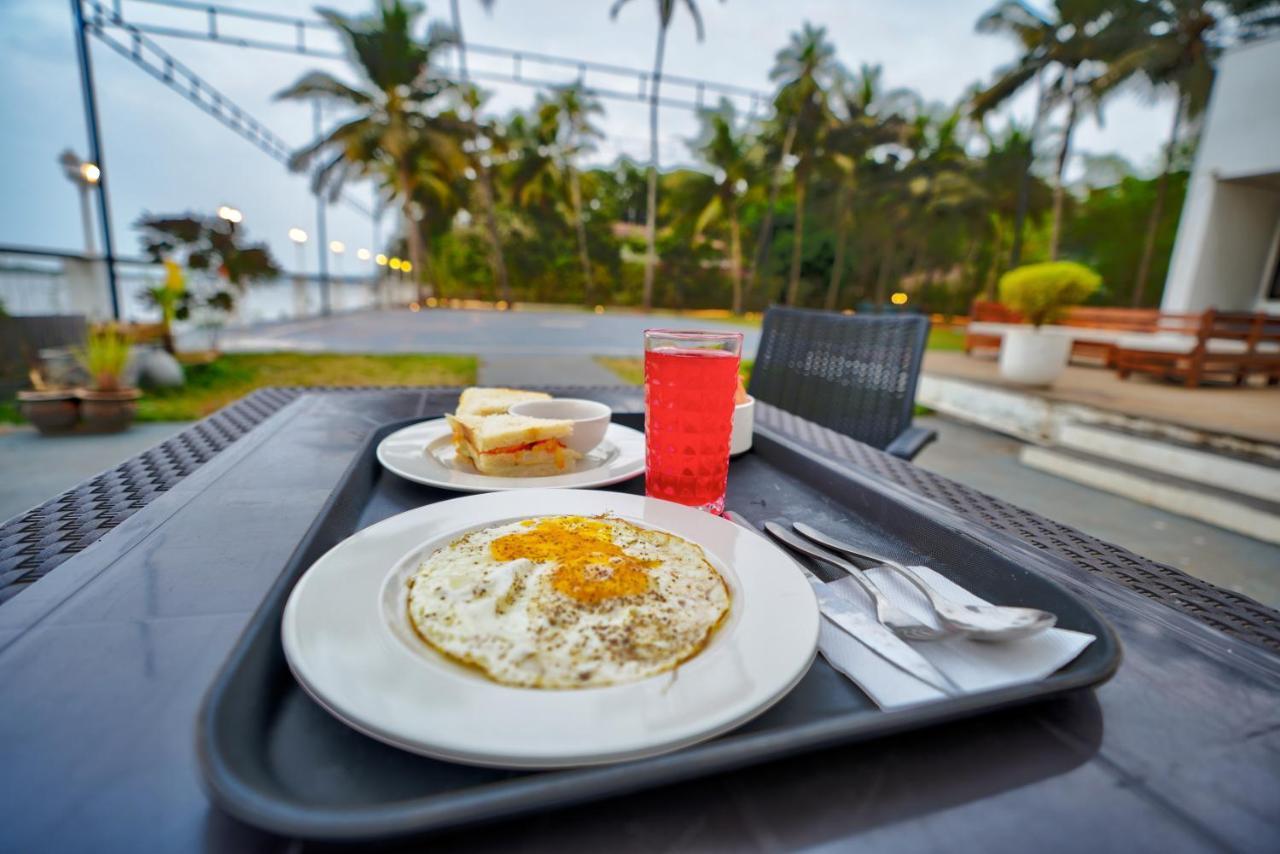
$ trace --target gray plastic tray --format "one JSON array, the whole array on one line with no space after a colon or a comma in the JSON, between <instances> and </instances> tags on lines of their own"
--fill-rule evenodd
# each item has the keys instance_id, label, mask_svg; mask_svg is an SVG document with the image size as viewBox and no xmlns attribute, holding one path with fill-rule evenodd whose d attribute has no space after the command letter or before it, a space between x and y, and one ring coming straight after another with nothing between
<instances>
[{"instance_id":1,"label":"gray plastic tray","mask_svg":"<svg viewBox=\"0 0 1280 854\"><path fill-rule=\"evenodd\" d=\"M1091 633L1099 639L1071 664L1040 682L884 713L819 657L795 690L765 714L725 736L660 757L612 766L542 772L503 771L459 765L417 756L369 739L337 721L309 698L291 676L278 638L282 611L294 583L319 556L350 534L399 512L453 497L457 494L414 484L381 470L373 454L380 439L415 420L390 423L374 431L283 570L211 686L198 719L197 748L207 790L221 808L242 821L281 835L331 841L385 840L585 802L838 744L871 739L1056 696L1097 685L1113 675L1122 655L1116 635L1086 602L1049 577L1065 577L1058 559L961 517L872 475L827 461L785 437L757 428L754 450L732 461L727 506L756 523L775 516L803 519L902 558L926 563L986 599L1053 610L1061 627ZM612 489L642 494L644 482L639 478ZM641 428L641 415L615 415L614 421Z\"/></svg>"}]
</instances>

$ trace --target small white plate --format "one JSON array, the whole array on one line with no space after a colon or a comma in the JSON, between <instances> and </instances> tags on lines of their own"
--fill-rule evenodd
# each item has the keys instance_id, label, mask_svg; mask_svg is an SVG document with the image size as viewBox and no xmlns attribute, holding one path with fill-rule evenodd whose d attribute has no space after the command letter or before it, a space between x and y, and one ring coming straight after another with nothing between
<instances>
[{"instance_id":1,"label":"small white plate","mask_svg":"<svg viewBox=\"0 0 1280 854\"><path fill-rule=\"evenodd\" d=\"M411 481L454 491L475 492L539 488L589 488L615 484L644 473L645 464L644 433L619 424L610 424L601 444L578 460L574 471L567 474L537 477L497 477L479 473L469 461L457 457L452 440L452 430L445 419L434 419L405 427L389 435L380 442L377 449L377 459L388 470Z\"/></svg>"},{"instance_id":2,"label":"small white plate","mask_svg":"<svg viewBox=\"0 0 1280 854\"><path fill-rule=\"evenodd\" d=\"M813 593L789 557L759 536L711 514L665 501L611 492L544 490L467 496L407 511L354 534L321 557L297 583L286 606L282 624L283 651L298 682L328 711L362 733L409 751L460 763L509 768L552 768L617 762L668 752L734 729L768 709L791 690L807 671L815 655L819 614ZM673 533L699 545L731 589L731 613L704 651L672 672L623 685L577 690L541 690L506 687L442 657L415 636L404 608L405 582L427 555L469 530L542 515L611 513L639 525Z\"/></svg>"}]
</instances>

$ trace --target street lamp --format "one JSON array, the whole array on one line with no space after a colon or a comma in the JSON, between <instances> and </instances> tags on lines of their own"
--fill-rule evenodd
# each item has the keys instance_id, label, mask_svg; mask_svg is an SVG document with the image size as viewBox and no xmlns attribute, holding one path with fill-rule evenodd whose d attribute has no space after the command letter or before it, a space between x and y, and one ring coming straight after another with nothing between
<instances>
[{"instance_id":1,"label":"street lamp","mask_svg":"<svg viewBox=\"0 0 1280 854\"><path fill-rule=\"evenodd\" d=\"M304 245L308 240L308 235L306 231L298 227L291 227L288 231L288 238L295 244L297 260L297 272L300 278L303 274L305 264Z\"/></svg>"},{"instance_id":2,"label":"street lamp","mask_svg":"<svg viewBox=\"0 0 1280 854\"><path fill-rule=\"evenodd\" d=\"M239 223L243 220L243 215L241 211L229 205L222 205L217 210L217 216L222 219L234 225Z\"/></svg>"},{"instance_id":3,"label":"street lamp","mask_svg":"<svg viewBox=\"0 0 1280 854\"><path fill-rule=\"evenodd\" d=\"M98 166L88 161L83 161L70 150L64 150L58 158L67 178L76 186L79 198L86 255L96 255L92 216L90 209L89 197L90 189L101 179L101 172Z\"/></svg>"},{"instance_id":4,"label":"street lamp","mask_svg":"<svg viewBox=\"0 0 1280 854\"><path fill-rule=\"evenodd\" d=\"M334 240L329 243L329 250L336 255L340 255L344 253L346 248L344 243L338 240Z\"/></svg>"},{"instance_id":5,"label":"street lamp","mask_svg":"<svg viewBox=\"0 0 1280 854\"><path fill-rule=\"evenodd\" d=\"M356 254L358 259L362 261L367 261L371 259L371 254L369 250L365 248L358 249Z\"/></svg>"},{"instance_id":6,"label":"street lamp","mask_svg":"<svg viewBox=\"0 0 1280 854\"><path fill-rule=\"evenodd\" d=\"M389 260L387 256L384 254L379 253L375 258L375 261L378 266L387 266Z\"/></svg>"}]
</instances>

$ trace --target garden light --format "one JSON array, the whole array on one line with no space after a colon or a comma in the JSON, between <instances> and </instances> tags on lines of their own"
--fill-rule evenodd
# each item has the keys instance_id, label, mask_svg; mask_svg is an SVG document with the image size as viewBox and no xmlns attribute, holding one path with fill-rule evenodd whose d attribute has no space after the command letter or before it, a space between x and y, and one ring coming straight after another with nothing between
<instances>
[{"instance_id":1,"label":"garden light","mask_svg":"<svg viewBox=\"0 0 1280 854\"><path fill-rule=\"evenodd\" d=\"M288 232L288 236L290 240L297 244L302 244L306 243L308 239L308 235L303 229L296 227L291 227Z\"/></svg>"},{"instance_id":2,"label":"garden light","mask_svg":"<svg viewBox=\"0 0 1280 854\"><path fill-rule=\"evenodd\" d=\"M903 305L907 304L909 298L907 293L901 291L893 293L890 299L894 305Z\"/></svg>"}]
</instances>

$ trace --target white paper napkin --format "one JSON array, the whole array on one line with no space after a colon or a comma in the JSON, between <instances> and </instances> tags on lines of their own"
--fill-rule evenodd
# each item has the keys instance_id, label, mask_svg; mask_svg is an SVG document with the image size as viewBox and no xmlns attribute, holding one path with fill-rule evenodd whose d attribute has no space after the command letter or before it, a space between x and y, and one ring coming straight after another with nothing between
<instances>
[{"instance_id":1,"label":"white paper napkin","mask_svg":"<svg viewBox=\"0 0 1280 854\"><path fill-rule=\"evenodd\" d=\"M977 692L1041 680L1077 657L1095 638L1089 634L1054 628L1021 640L998 643L979 642L957 637L927 642L908 642L913 648L966 692ZM945 698L943 693L890 664L824 616L820 629L819 649L833 667L851 679L882 708L893 708ZM879 566L866 573L891 601L925 624L939 625L923 594L898 573ZM869 623L875 621L873 602L851 577L846 576L823 586L838 596ZM912 567L926 582L951 599L962 604L989 604L925 566Z\"/></svg>"}]
</instances>

